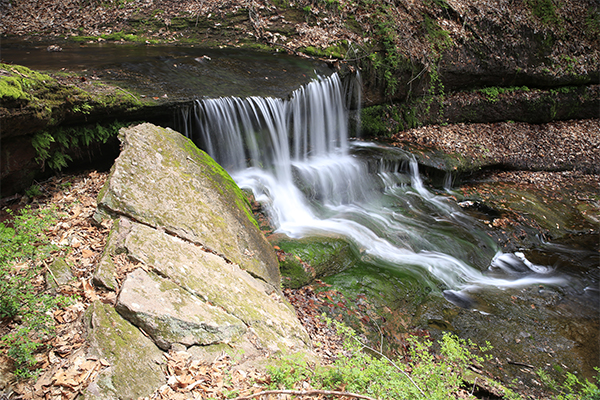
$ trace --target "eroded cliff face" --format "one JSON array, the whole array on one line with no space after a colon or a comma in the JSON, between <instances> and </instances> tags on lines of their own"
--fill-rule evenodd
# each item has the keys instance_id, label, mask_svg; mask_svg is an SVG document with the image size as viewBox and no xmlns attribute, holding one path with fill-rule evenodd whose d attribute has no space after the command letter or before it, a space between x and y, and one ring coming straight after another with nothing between
<instances>
[{"instance_id":1,"label":"eroded cliff face","mask_svg":"<svg viewBox=\"0 0 600 400\"><path fill-rule=\"evenodd\" d=\"M218 353L224 343L243 351L243 358L252 360L280 352L310 352L309 340L293 309L281 295L279 270L274 251L257 227L243 194L223 169L178 132L148 124L121 130L122 151L98 197L98 220L114 218L113 228L93 280L97 286L116 293L115 307L97 304L89 308L86 317L91 354L108 360L111 366L88 390L88 396L103 398L119 398L147 396L166 380L157 364L162 362L162 351L202 348L207 351L214 347Z\"/></svg>"}]
</instances>

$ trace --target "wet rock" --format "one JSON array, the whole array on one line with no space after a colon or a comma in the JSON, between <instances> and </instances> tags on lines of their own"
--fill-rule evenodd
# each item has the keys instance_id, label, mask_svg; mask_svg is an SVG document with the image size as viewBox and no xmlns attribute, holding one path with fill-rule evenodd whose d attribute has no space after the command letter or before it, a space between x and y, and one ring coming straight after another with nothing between
<instances>
[{"instance_id":1,"label":"wet rock","mask_svg":"<svg viewBox=\"0 0 600 400\"><path fill-rule=\"evenodd\" d=\"M269 239L272 244L278 248L278 257L283 278L283 286L290 288L297 288L307 285L316 279L331 276L354 266L359 261L359 250L346 240L341 238L328 236L318 236L306 237L296 240L280 234L271 236Z\"/></svg>"}]
</instances>

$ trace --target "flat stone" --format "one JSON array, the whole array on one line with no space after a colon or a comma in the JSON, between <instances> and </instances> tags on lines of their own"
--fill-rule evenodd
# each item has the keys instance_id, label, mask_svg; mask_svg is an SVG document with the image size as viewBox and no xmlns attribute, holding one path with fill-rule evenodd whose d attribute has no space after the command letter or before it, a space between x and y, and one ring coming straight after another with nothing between
<instances>
[{"instance_id":1,"label":"flat stone","mask_svg":"<svg viewBox=\"0 0 600 400\"><path fill-rule=\"evenodd\" d=\"M139 268L129 274L123 284L117 301L116 310L125 318L140 328L150 336L161 349L166 350L170 349L172 344L182 344L186 346L199 345L207 345L234 341L242 336L246 330L245 324L239 319L197 297L171 281Z\"/></svg>"},{"instance_id":2,"label":"flat stone","mask_svg":"<svg viewBox=\"0 0 600 400\"><path fill-rule=\"evenodd\" d=\"M170 284L180 293L193 294L195 298L208 302L250 327L260 345L266 348L281 350L305 349L309 341L307 334L299 322L291 305L261 281L256 279L237 265L226 261L221 257L204 250L200 247L176 237L144 225L132 222L123 243L124 249L131 258L155 271L157 275L168 278ZM135 286L129 275L119 298L119 304L125 300L124 289L140 287L141 280ZM157 313L163 312L166 304L162 301L151 307ZM140 304L145 312L150 312L150 304ZM129 314L123 314L118 304L119 311L128 318ZM130 319L137 325L137 320ZM143 282L146 291L147 284ZM167 302L167 297L161 295Z\"/></svg>"}]
</instances>

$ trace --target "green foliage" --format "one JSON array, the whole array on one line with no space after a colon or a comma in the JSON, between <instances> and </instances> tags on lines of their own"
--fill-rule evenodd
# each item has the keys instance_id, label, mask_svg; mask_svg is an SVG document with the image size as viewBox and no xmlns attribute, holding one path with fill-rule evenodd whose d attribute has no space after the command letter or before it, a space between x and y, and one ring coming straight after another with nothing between
<instances>
[{"instance_id":1,"label":"green foliage","mask_svg":"<svg viewBox=\"0 0 600 400\"><path fill-rule=\"evenodd\" d=\"M36 197L42 195L39 185L33 185L29 187L25 192L26 195L31 198Z\"/></svg>"},{"instance_id":2,"label":"green foliage","mask_svg":"<svg viewBox=\"0 0 600 400\"><path fill-rule=\"evenodd\" d=\"M484 94L490 102L494 103L498 101L501 94L519 91L529 91L530 89L525 86L521 87L488 87L476 90L478 92Z\"/></svg>"},{"instance_id":3,"label":"green foliage","mask_svg":"<svg viewBox=\"0 0 600 400\"><path fill-rule=\"evenodd\" d=\"M342 6L339 0L320 0L320 2L326 6L328 8L336 10L342 10L343 7Z\"/></svg>"},{"instance_id":4,"label":"green foliage","mask_svg":"<svg viewBox=\"0 0 600 400\"><path fill-rule=\"evenodd\" d=\"M429 42L434 53L437 57L441 52L453 46L454 42L450 37L449 32L441 28L435 19L430 18L426 15L424 15L423 26L425 30L427 39Z\"/></svg>"},{"instance_id":5,"label":"green foliage","mask_svg":"<svg viewBox=\"0 0 600 400\"><path fill-rule=\"evenodd\" d=\"M25 208L15 215L9 210L6 211L13 217L9 223L0 223L0 240L2 244L0 248L0 319L8 319L19 323L16 328L0 339L0 345L8 348L7 354L15 361L16 375L22 378L29 378L36 373L30 369L36 364L34 353L44 346L43 341L49 339L54 332L54 322L50 311L57 307L66 305L69 300L63 296L52 296L38 292L33 282L41 272L40 260L48 256L56 247L52 245L44 234L45 229L55 222L55 209L37 210Z\"/></svg>"},{"instance_id":6,"label":"green foliage","mask_svg":"<svg viewBox=\"0 0 600 400\"><path fill-rule=\"evenodd\" d=\"M586 380L582 381L576 376L570 372L566 372L564 381L562 385L553 380L544 370L538 369L536 372L540 378L540 380L554 392L553 400L600 400L600 390L597 385ZM562 368L556 364L556 368L559 373L563 372ZM597 381L600 381L600 369L596 368L598 375Z\"/></svg>"},{"instance_id":7,"label":"green foliage","mask_svg":"<svg viewBox=\"0 0 600 400\"><path fill-rule=\"evenodd\" d=\"M600 6L596 6L594 7L590 7L587 11L585 22L585 31L587 35L592 37L596 37L600 36Z\"/></svg>"},{"instance_id":8,"label":"green foliage","mask_svg":"<svg viewBox=\"0 0 600 400\"><path fill-rule=\"evenodd\" d=\"M361 132L368 137L389 137L397 131L396 126L399 125L403 125L401 111L402 113L402 108L395 105L380 105L364 108L362 109L361 118Z\"/></svg>"},{"instance_id":9,"label":"green foliage","mask_svg":"<svg viewBox=\"0 0 600 400\"><path fill-rule=\"evenodd\" d=\"M87 103L82 103L84 104L78 105L73 107L73 112L77 113L90 114L90 112L93 108L94 107Z\"/></svg>"},{"instance_id":10,"label":"green foliage","mask_svg":"<svg viewBox=\"0 0 600 400\"><path fill-rule=\"evenodd\" d=\"M433 351L432 342L428 340L420 341L415 338L409 339L410 350L408 363L398 365L377 351L362 344L354 331L335 320L335 329L344 339L344 351L332 366L324 367L312 365L297 356L291 356L282 360L281 365L268 367L272 383L272 388L294 388L305 382L316 388L331 390L342 388L346 391L366 395L380 399L434 399L445 400L452 397L462 384L462 376L470 362L484 362L483 358L472 354L471 349L477 348L472 343L462 340L451 334L445 334L439 344L441 357L436 356Z\"/></svg>"},{"instance_id":11,"label":"green foliage","mask_svg":"<svg viewBox=\"0 0 600 400\"><path fill-rule=\"evenodd\" d=\"M560 17L556 13L556 8L552 0L526 0L525 4L526 3L531 10L534 16L538 18L544 25L559 25L561 21Z\"/></svg>"},{"instance_id":12,"label":"green foliage","mask_svg":"<svg viewBox=\"0 0 600 400\"><path fill-rule=\"evenodd\" d=\"M71 157L65 153L66 150L72 148L80 146L88 146L93 143L105 143L112 137L117 135L120 128L128 125L116 121L108 126L98 124L90 126L76 127L60 127L53 130L41 131L35 134L32 139L32 144L36 152L36 162L48 165L51 169L60 170L68 165L68 162L72 161ZM58 143L58 149L51 148L53 143ZM86 107L84 102L82 110L87 110L91 109Z\"/></svg>"}]
</instances>

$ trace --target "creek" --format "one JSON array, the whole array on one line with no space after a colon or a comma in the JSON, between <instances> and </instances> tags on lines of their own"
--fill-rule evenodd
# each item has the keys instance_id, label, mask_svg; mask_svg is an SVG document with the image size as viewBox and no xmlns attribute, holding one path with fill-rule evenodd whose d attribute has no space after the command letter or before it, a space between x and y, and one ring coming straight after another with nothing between
<instances>
[{"instance_id":1,"label":"creek","mask_svg":"<svg viewBox=\"0 0 600 400\"><path fill-rule=\"evenodd\" d=\"M355 79L341 80L337 74L318 78L293 93L289 99L225 97L200 100L183 110L178 128L227 169L240 187L250 189L265 209L276 231L292 238L340 236L351 243L360 260L352 268L329 277L327 281L350 296L365 294L377 300L382 309L391 310L386 320L405 319L404 323L384 326L396 332L420 326L439 331L450 330L481 343L489 340L505 358L495 365L497 373L526 386L536 384L535 369L578 371L589 377L597 365L598 255L591 243L578 249L562 244L544 243L533 251L504 252L490 236L486 224L457 205L452 186L439 191L424 184L416 158L407 151L370 142L349 139L355 135L348 122L350 105L360 103L360 81ZM519 363L534 366L527 371Z\"/></svg>"},{"instance_id":2,"label":"creek","mask_svg":"<svg viewBox=\"0 0 600 400\"><path fill-rule=\"evenodd\" d=\"M2 60L44 70L88 71L88 76L114 82L147 95L196 100L181 107L174 128L186 135L227 169L239 186L252 191L267 213L276 231L292 238L336 236L349 242L358 258L352 267L327 278L327 282L352 297L366 293L386 315L382 328L389 339L405 337L406 332L418 328L430 329L433 336L447 330L479 343L492 342L495 360L486 367L509 380L528 387L539 386L538 367L558 377L566 370L591 377L600 364L598 339L599 279L597 237L575 243L541 243L537 248L507 253L490 237L488 227L479 217L458 205L456 191L449 183L444 189L435 189L424 181L415 157L407 151L357 139L356 125L350 122L350 110L360 106L360 77L341 78L323 63L301 60L281 54L252 53L248 51L114 45L63 46L63 52L48 53L43 44L37 48L4 42Z\"/></svg>"}]
</instances>

